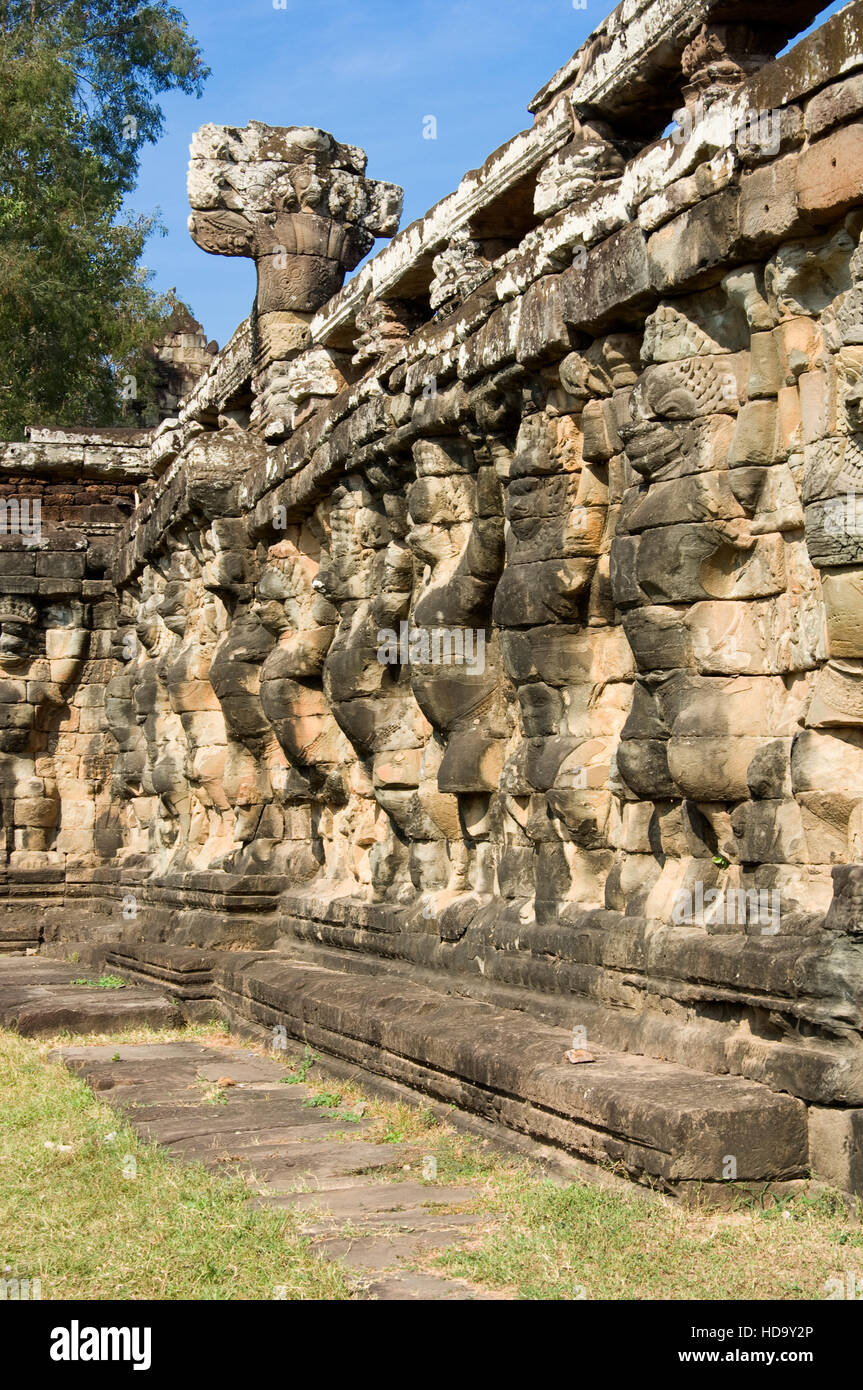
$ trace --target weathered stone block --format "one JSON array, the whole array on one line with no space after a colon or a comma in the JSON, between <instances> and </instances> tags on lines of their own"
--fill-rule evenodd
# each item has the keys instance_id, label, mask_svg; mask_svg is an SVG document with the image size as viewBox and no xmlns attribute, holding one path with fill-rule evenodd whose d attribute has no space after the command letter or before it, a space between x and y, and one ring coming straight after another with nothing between
<instances>
[{"instance_id":1,"label":"weathered stone block","mask_svg":"<svg viewBox=\"0 0 863 1390\"><path fill-rule=\"evenodd\" d=\"M505 570L496 590L493 613L495 622L504 627L534 626L552 621L566 622L572 618L580 596L588 587L593 569L593 561L589 559L562 559L513 566Z\"/></svg>"},{"instance_id":2,"label":"weathered stone block","mask_svg":"<svg viewBox=\"0 0 863 1390\"><path fill-rule=\"evenodd\" d=\"M811 144L800 156L798 168L798 196L800 209L814 221L828 222L845 212L863 197L863 124L853 124Z\"/></svg>"},{"instance_id":3,"label":"weathered stone block","mask_svg":"<svg viewBox=\"0 0 863 1390\"><path fill-rule=\"evenodd\" d=\"M798 155L790 154L779 160L769 163L740 179L739 230L748 254L754 254L773 248L782 238L804 234L810 230L798 207Z\"/></svg>"},{"instance_id":4,"label":"weathered stone block","mask_svg":"<svg viewBox=\"0 0 863 1390\"><path fill-rule=\"evenodd\" d=\"M838 1109L810 1106L808 1112L809 1146L809 1160L813 1176L843 1191L859 1194L863 1191L863 1112L859 1109Z\"/></svg>"},{"instance_id":5,"label":"weathered stone block","mask_svg":"<svg viewBox=\"0 0 863 1390\"><path fill-rule=\"evenodd\" d=\"M571 326L595 332L616 324L630 322L634 312L647 301L650 285L647 253L644 235L637 226L630 226L615 233L589 251L585 270L574 268L561 275L561 283L566 296L565 319Z\"/></svg>"},{"instance_id":6,"label":"weathered stone block","mask_svg":"<svg viewBox=\"0 0 863 1390\"><path fill-rule=\"evenodd\" d=\"M736 189L726 189L672 220L649 238L647 252L651 283L658 292L665 292L692 283L704 272L726 261L739 236L738 193Z\"/></svg>"},{"instance_id":7,"label":"weathered stone block","mask_svg":"<svg viewBox=\"0 0 863 1390\"><path fill-rule=\"evenodd\" d=\"M826 571L822 576L822 591L824 599L828 643L830 655L836 657L863 658L863 574L857 570Z\"/></svg>"},{"instance_id":8,"label":"weathered stone block","mask_svg":"<svg viewBox=\"0 0 863 1390\"><path fill-rule=\"evenodd\" d=\"M813 138L856 115L863 107L863 78L858 74L838 82L834 82L818 93L807 104L805 110L805 126L808 137Z\"/></svg>"},{"instance_id":9,"label":"weathered stone block","mask_svg":"<svg viewBox=\"0 0 863 1390\"><path fill-rule=\"evenodd\" d=\"M721 528L705 525L678 526L671 525L642 533L635 572L641 590L653 603L692 602L710 598L738 599L763 597L782 592L786 585L784 546L780 535L765 537L738 548L734 535L726 535Z\"/></svg>"}]
</instances>

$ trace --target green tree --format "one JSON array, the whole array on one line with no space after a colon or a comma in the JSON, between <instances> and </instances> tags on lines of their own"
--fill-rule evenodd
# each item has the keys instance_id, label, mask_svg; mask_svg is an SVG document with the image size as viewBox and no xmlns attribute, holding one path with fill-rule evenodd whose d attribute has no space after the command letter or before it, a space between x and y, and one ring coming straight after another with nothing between
<instances>
[{"instance_id":1,"label":"green tree","mask_svg":"<svg viewBox=\"0 0 863 1390\"><path fill-rule=\"evenodd\" d=\"M173 305L153 292L139 258L154 219L122 215L123 196L134 186L142 144L157 139L163 123L158 94L173 88L199 94L207 72L181 13L161 0L9 0L0 4L0 437L21 438L26 424L111 424L124 417L124 383L130 375L148 379L146 347L157 339Z\"/></svg>"}]
</instances>

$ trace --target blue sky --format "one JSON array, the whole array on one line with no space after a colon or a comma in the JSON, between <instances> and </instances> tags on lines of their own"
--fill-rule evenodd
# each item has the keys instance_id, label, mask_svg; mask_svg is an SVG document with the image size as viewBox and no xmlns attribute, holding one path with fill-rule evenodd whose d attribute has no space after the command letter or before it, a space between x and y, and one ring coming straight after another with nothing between
<instances>
[{"instance_id":1,"label":"blue sky","mask_svg":"<svg viewBox=\"0 0 863 1390\"><path fill-rule=\"evenodd\" d=\"M213 71L201 100L171 93L163 99L165 132L158 144L143 151L140 179L128 206L147 214L158 206L168 236L151 238L144 257L159 290L174 287L221 346L250 309L254 291L254 270L251 261L207 255L193 244L187 230L186 172L189 140L204 122L243 125L254 119L277 125L314 125L368 151L368 175L393 181L405 189L404 227L454 188L465 171L482 163L491 151L532 122L526 103L614 6L606 0L588 0L586 9L575 9L571 0L312 0L287 0L287 9L273 9L272 0L177 0ZM423 117L437 117L437 140L423 139Z\"/></svg>"},{"instance_id":2,"label":"blue sky","mask_svg":"<svg viewBox=\"0 0 863 1390\"><path fill-rule=\"evenodd\" d=\"M144 149L138 186L128 202L133 210L150 213L158 209L168 235L151 239L144 254L158 290L174 287L201 321L208 335L223 345L252 306L255 273L251 261L207 255L193 244L187 230L186 170L190 137L203 122L242 125L253 119L276 125L314 125L367 150L369 176L390 180L405 188L404 227L455 187L465 171L482 163L491 151L532 122L526 103L614 7L608 0L587 0L583 9L566 0L286 0L286 9L275 9L271 0L174 0L184 12L212 71L201 100L173 93L164 98L165 130L159 143ZM423 139L423 118L436 116L437 140Z\"/></svg>"}]
</instances>

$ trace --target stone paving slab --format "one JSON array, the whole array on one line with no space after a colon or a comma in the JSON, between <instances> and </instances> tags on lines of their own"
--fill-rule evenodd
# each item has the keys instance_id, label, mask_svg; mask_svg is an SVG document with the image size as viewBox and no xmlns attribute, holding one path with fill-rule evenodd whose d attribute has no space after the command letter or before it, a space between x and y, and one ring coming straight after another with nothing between
<instances>
[{"instance_id":1,"label":"stone paving slab","mask_svg":"<svg viewBox=\"0 0 863 1390\"><path fill-rule=\"evenodd\" d=\"M387 1230L370 1238L365 1232L362 1239L341 1237L323 1238L318 1241L318 1248L331 1259L347 1259L356 1268L379 1273L390 1270L401 1262L411 1262L441 1245L443 1231L455 1232L460 1228L438 1224L434 1228L424 1231ZM475 1214L462 1214L463 1226L481 1224L482 1218Z\"/></svg>"},{"instance_id":2,"label":"stone paving slab","mask_svg":"<svg viewBox=\"0 0 863 1390\"><path fill-rule=\"evenodd\" d=\"M426 1233L439 1236L433 1248L450 1243L447 1239L440 1238L440 1233L455 1231L482 1223L487 1218L475 1212L451 1212L441 1208L435 1209L413 1207L398 1211L386 1211L370 1214L362 1220L362 1230L375 1233L375 1237ZM341 1239L332 1220L323 1219L318 1211L314 1211L302 1228L305 1235L319 1237L327 1237L327 1241Z\"/></svg>"},{"instance_id":3,"label":"stone paving slab","mask_svg":"<svg viewBox=\"0 0 863 1390\"><path fill-rule=\"evenodd\" d=\"M137 1061L147 1065L173 1060L180 1066L191 1068L199 1057L202 1066L212 1058L212 1048L189 1041L162 1043L153 1042L141 1043L120 1042L100 1045L66 1044L52 1055L69 1067L87 1067L88 1074L93 1071L100 1059L114 1067L130 1062ZM237 1050L225 1048L229 1064ZM119 1058L118 1062L111 1061L116 1054Z\"/></svg>"},{"instance_id":4,"label":"stone paving slab","mask_svg":"<svg viewBox=\"0 0 863 1390\"><path fill-rule=\"evenodd\" d=\"M485 1292L474 1289L463 1283L425 1274L414 1274L405 1272L396 1276L390 1276L379 1280L367 1286L366 1295L370 1299L384 1301L440 1301L489 1300L492 1296Z\"/></svg>"},{"instance_id":5,"label":"stone paving slab","mask_svg":"<svg viewBox=\"0 0 863 1390\"><path fill-rule=\"evenodd\" d=\"M272 1204L305 1208L315 1208L329 1213L343 1220L353 1220L368 1213L378 1215L439 1206L457 1206L476 1198L476 1189L460 1187L441 1187L435 1192L434 1185L409 1181L390 1183L375 1182L371 1177L368 1183L357 1187L339 1187L322 1192L318 1191L293 1192L274 1195Z\"/></svg>"},{"instance_id":6,"label":"stone paving slab","mask_svg":"<svg viewBox=\"0 0 863 1390\"><path fill-rule=\"evenodd\" d=\"M405 1177L398 1181L409 1158L417 1165L417 1145L371 1143L361 1132L369 1127L368 1119L351 1120L302 1103L314 1094L303 1082L286 1086L284 1066L241 1048L182 1043L61 1047L50 1053L92 1086L101 1099L124 1115L141 1137L162 1144L177 1160L201 1161L216 1172L238 1170L255 1189L254 1205L294 1209L306 1217L302 1228L325 1258L338 1258L356 1273L362 1298L387 1301L488 1299L494 1297L463 1282L417 1273L407 1268L434 1250L463 1241L486 1219L478 1210L449 1211L450 1206L468 1207L477 1202L478 1192L470 1186L448 1187ZM349 1220L351 1238L340 1235Z\"/></svg>"},{"instance_id":7,"label":"stone paving slab","mask_svg":"<svg viewBox=\"0 0 863 1390\"><path fill-rule=\"evenodd\" d=\"M168 1152L180 1158L194 1160L216 1154L220 1163L235 1159L246 1163L259 1157L265 1162L268 1156L277 1156L279 1151L294 1144L321 1143L327 1142L319 1117L318 1121L286 1127L239 1132L232 1135L229 1144L224 1134L205 1134L191 1136L171 1142ZM352 1137L368 1127L369 1121L351 1125L350 1132ZM344 1133L339 1128L325 1133Z\"/></svg>"},{"instance_id":8,"label":"stone paving slab","mask_svg":"<svg viewBox=\"0 0 863 1390\"><path fill-rule=\"evenodd\" d=\"M107 990L86 986L38 985L30 986L0 986L0 1024L29 1037L66 1032L77 1033L116 1032L137 1027L167 1028L180 1026L183 1020L180 1011L162 994L153 990L135 987Z\"/></svg>"},{"instance_id":9,"label":"stone paving slab","mask_svg":"<svg viewBox=\"0 0 863 1390\"><path fill-rule=\"evenodd\" d=\"M139 1107L135 1103L133 1089L125 1090L122 1100L112 1100L112 1092L106 1092L101 1097L121 1110L144 1137L164 1145L172 1145L179 1140L202 1136L223 1136L226 1141L240 1135L248 1136L260 1130L271 1131L275 1126L287 1131L295 1124L316 1128L323 1133L334 1130L333 1120L318 1110L303 1107L301 1098L289 1100L280 1098L255 1104L241 1095L233 1095L223 1104L213 1104L190 1093L188 1100L178 1104L170 1100L165 1104L152 1103L152 1097L148 1095L148 1103Z\"/></svg>"},{"instance_id":10,"label":"stone paving slab","mask_svg":"<svg viewBox=\"0 0 863 1390\"><path fill-rule=\"evenodd\" d=\"M34 956L16 955L7 955L0 963L0 981L4 987L19 985L27 987L35 985L69 985L75 979L85 977L88 973L87 968L81 966Z\"/></svg>"},{"instance_id":11,"label":"stone paving slab","mask_svg":"<svg viewBox=\"0 0 863 1390\"><path fill-rule=\"evenodd\" d=\"M4 955L0 960L0 1024L29 1037L65 1032L74 1033L115 1032L142 1026L165 1028L181 1026L183 1021L180 1011L160 990L127 985L121 988L105 989L97 986L74 984L77 980L98 977L84 966L24 955Z\"/></svg>"},{"instance_id":12,"label":"stone paving slab","mask_svg":"<svg viewBox=\"0 0 863 1390\"><path fill-rule=\"evenodd\" d=\"M404 1144L376 1144L357 1139L349 1141L322 1139L314 1143L287 1143L282 1146L255 1149L248 1146L237 1161L253 1164L256 1177L260 1183L265 1183L268 1192L288 1191L304 1178L312 1181L317 1190L324 1190L331 1185L348 1186L350 1177L359 1183L367 1183L369 1174L390 1169L400 1174L406 1149Z\"/></svg>"}]
</instances>

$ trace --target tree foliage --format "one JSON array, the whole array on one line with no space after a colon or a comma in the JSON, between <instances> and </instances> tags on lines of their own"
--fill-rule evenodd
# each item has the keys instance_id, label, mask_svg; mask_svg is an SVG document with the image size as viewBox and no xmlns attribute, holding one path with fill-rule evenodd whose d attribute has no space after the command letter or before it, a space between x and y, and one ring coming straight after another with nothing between
<instances>
[{"instance_id":1,"label":"tree foliage","mask_svg":"<svg viewBox=\"0 0 863 1390\"><path fill-rule=\"evenodd\" d=\"M158 137L163 123L158 94L173 88L197 94L207 73L181 14L161 0L12 0L0 6L0 437L20 438L27 423L110 424L123 417L122 387L127 373L146 379L144 348L158 337L172 304L153 292L139 258L154 219L122 215L123 196L134 186L142 145Z\"/></svg>"}]
</instances>

